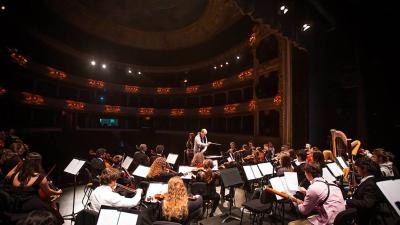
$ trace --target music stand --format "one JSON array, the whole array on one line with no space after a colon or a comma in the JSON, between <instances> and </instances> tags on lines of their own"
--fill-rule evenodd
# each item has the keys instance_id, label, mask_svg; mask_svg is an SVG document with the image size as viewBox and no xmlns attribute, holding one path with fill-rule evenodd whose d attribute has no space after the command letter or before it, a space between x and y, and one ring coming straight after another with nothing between
<instances>
[{"instance_id":1,"label":"music stand","mask_svg":"<svg viewBox=\"0 0 400 225\"><path fill-rule=\"evenodd\" d=\"M239 185L243 184L243 181L240 175L239 170L235 167L231 168L229 168L227 169L221 170L221 177L225 187L232 187L233 190L234 190L233 187ZM229 208L229 212L227 217L222 220L222 223L224 223L230 219L232 219L240 221L240 218L233 216L231 211L234 197L235 196L234 191L233 192L234 193L229 193L230 197L229 204L230 202Z\"/></svg>"},{"instance_id":2,"label":"music stand","mask_svg":"<svg viewBox=\"0 0 400 225\"><path fill-rule=\"evenodd\" d=\"M96 225L132 225L141 224L142 217L141 216L140 211L124 208L120 208L103 205L102 204L99 214Z\"/></svg>"},{"instance_id":3,"label":"music stand","mask_svg":"<svg viewBox=\"0 0 400 225\"><path fill-rule=\"evenodd\" d=\"M77 177L81 169L86 162L86 161L74 158L72 160L64 170L64 172L74 175L74 179L73 196L73 200L72 213L68 215L63 216L64 219L68 220L75 221L75 217L77 213L74 212L76 191L77 181Z\"/></svg>"}]
</instances>

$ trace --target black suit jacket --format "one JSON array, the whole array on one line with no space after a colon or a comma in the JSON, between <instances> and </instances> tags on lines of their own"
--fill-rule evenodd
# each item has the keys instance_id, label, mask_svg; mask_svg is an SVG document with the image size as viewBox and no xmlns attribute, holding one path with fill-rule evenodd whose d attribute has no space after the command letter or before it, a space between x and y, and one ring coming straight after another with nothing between
<instances>
[{"instance_id":1,"label":"black suit jacket","mask_svg":"<svg viewBox=\"0 0 400 225\"><path fill-rule=\"evenodd\" d=\"M134 153L133 160L133 170L135 170L138 165L150 166L150 161L147 155L144 153L140 151L138 151Z\"/></svg>"},{"instance_id":2,"label":"black suit jacket","mask_svg":"<svg viewBox=\"0 0 400 225\"><path fill-rule=\"evenodd\" d=\"M93 176L101 175L102 172L105 168L104 162L101 159L97 158L93 158L90 163L91 167L91 171Z\"/></svg>"},{"instance_id":3,"label":"black suit jacket","mask_svg":"<svg viewBox=\"0 0 400 225\"><path fill-rule=\"evenodd\" d=\"M357 188L353 194L352 199L347 200L347 204L349 207L353 207L357 209L357 224L362 225L366 225L370 224L372 219L376 216L376 212L378 211L379 203L381 199L381 192L377 186L374 178L369 178L361 183Z\"/></svg>"}]
</instances>

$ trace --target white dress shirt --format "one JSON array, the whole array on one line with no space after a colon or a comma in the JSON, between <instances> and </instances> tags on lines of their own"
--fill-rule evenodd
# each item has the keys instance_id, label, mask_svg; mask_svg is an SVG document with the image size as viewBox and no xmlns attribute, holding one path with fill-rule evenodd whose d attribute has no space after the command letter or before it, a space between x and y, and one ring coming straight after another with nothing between
<instances>
[{"instance_id":1,"label":"white dress shirt","mask_svg":"<svg viewBox=\"0 0 400 225\"><path fill-rule=\"evenodd\" d=\"M90 197L90 204L89 208L94 211L99 212L101 205L104 205L118 207L125 207L129 208L134 207L138 204L141 198L142 193L142 189L137 189L136 191L136 195L132 198L127 198L117 193L112 191L112 188L108 185L102 185L98 187L92 192L92 193Z\"/></svg>"},{"instance_id":2,"label":"white dress shirt","mask_svg":"<svg viewBox=\"0 0 400 225\"><path fill-rule=\"evenodd\" d=\"M194 152L196 153L202 151L200 152L204 152L206 149L205 147L209 146L208 145L207 138L205 135L204 139L205 143L203 142L202 141L200 134L201 133L197 134L194 140Z\"/></svg>"}]
</instances>

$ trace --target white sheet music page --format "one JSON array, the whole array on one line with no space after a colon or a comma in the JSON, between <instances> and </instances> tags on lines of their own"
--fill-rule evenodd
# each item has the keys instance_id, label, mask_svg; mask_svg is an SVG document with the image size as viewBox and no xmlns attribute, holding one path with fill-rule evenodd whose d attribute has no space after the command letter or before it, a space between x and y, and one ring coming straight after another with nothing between
<instances>
[{"instance_id":1,"label":"white sheet music page","mask_svg":"<svg viewBox=\"0 0 400 225\"><path fill-rule=\"evenodd\" d=\"M118 225L137 225L138 215L133 213L121 212L118 223Z\"/></svg>"},{"instance_id":2,"label":"white sheet music page","mask_svg":"<svg viewBox=\"0 0 400 225\"><path fill-rule=\"evenodd\" d=\"M261 163L256 166L258 166L260 170L263 175L264 176L268 175L272 175L273 173L273 165L269 162L265 163Z\"/></svg>"},{"instance_id":3,"label":"white sheet music page","mask_svg":"<svg viewBox=\"0 0 400 225\"><path fill-rule=\"evenodd\" d=\"M228 162L232 162L233 160L230 156L227 158Z\"/></svg>"},{"instance_id":4,"label":"white sheet music page","mask_svg":"<svg viewBox=\"0 0 400 225\"><path fill-rule=\"evenodd\" d=\"M345 162L342 157L336 157L340 165L343 169L346 168L348 168L347 164Z\"/></svg>"},{"instance_id":5,"label":"white sheet music page","mask_svg":"<svg viewBox=\"0 0 400 225\"><path fill-rule=\"evenodd\" d=\"M195 168L196 167L184 166L179 166L178 172L181 173L188 173L190 174L184 175L186 176L181 176L182 179L191 179L192 174L190 173L189 172L193 171Z\"/></svg>"},{"instance_id":6,"label":"white sheet music page","mask_svg":"<svg viewBox=\"0 0 400 225\"><path fill-rule=\"evenodd\" d=\"M150 183L146 194L146 198L155 196L157 194L163 194L167 192L168 192L168 184L164 183Z\"/></svg>"},{"instance_id":7,"label":"white sheet music page","mask_svg":"<svg viewBox=\"0 0 400 225\"><path fill-rule=\"evenodd\" d=\"M97 222L97 225L115 225L119 222L118 221L120 215L120 212L114 209L101 209L99 215Z\"/></svg>"},{"instance_id":8,"label":"white sheet music page","mask_svg":"<svg viewBox=\"0 0 400 225\"><path fill-rule=\"evenodd\" d=\"M396 179L398 180L389 180L377 182L377 185L380 189L389 202L399 215L400 215L400 210L396 203L400 201L400 196L398 193L400 189L400 179Z\"/></svg>"},{"instance_id":9,"label":"white sheet music page","mask_svg":"<svg viewBox=\"0 0 400 225\"><path fill-rule=\"evenodd\" d=\"M247 180L254 180L255 178L255 176L251 168L251 166L243 166L244 171L247 178Z\"/></svg>"},{"instance_id":10,"label":"white sheet music page","mask_svg":"<svg viewBox=\"0 0 400 225\"><path fill-rule=\"evenodd\" d=\"M289 189L287 184L286 181L285 177L283 176L284 177L279 177L284 188L284 191L282 191L288 194L292 193L291 192Z\"/></svg>"},{"instance_id":11,"label":"white sheet music page","mask_svg":"<svg viewBox=\"0 0 400 225\"><path fill-rule=\"evenodd\" d=\"M335 163L330 163L328 164L327 165L327 166L334 176L337 177L344 175L344 174L340 167Z\"/></svg>"},{"instance_id":12,"label":"white sheet music page","mask_svg":"<svg viewBox=\"0 0 400 225\"><path fill-rule=\"evenodd\" d=\"M84 164L85 164L85 161L76 159L74 158L68 165L64 170L64 172L69 173L73 175L76 175Z\"/></svg>"},{"instance_id":13,"label":"white sheet music page","mask_svg":"<svg viewBox=\"0 0 400 225\"><path fill-rule=\"evenodd\" d=\"M148 173L149 173L150 167L145 166L141 165L139 165L135 170L133 173L134 176L138 176L141 177L146 178Z\"/></svg>"},{"instance_id":14,"label":"white sheet music page","mask_svg":"<svg viewBox=\"0 0 400 225\"><path fill-rule=\"evenodd\" d=\"M167 158L166 161L166 162L171 164L175 164L176 161L178 157L178 154L174 154L170 153Z\"/></svg>"},{"instance_id":15,"label":"white sheet music page","mask_svg":"<svg viewBox=\"0 0 400 225\"><path fill-rule=\"evenodd\" d=\"M272 188L280 192L286 192L284 186L281 181L280 177L276 177L269 179L269 180L271 184ZM277 199L277 200L284 199L281 196L277 195L275 195Z\"/></svg>"},{"instance_id":16,"label":"white sheet music page","mask_svg":"<svg viewBox=\"0 0 400 225\"><path fill-rule=\"evenodd\" d=\"M263 177L263 176L260 171L257 165L251 165L251 168L255 177L255 179L259 179Z\"/></svg>"},{"instance_id":17,"label":"white sheet music page","mask_svg":"<svg viewBox=\"0 0 400 225\"><path fill-rule=\"evenodd\" d=\"M327 181L331 183L335 182L336 180L336 179L331 173L328 169L329 168L324 167L323 169L322 167L322 177Z\"/></svg>"},{"instance_id":18,"label":"white sheet music page","mask_svg":"<svg viewBox=\"0 0 400 225\"><path fill-rule=\"evenodd\" d=\"M213 166L212 171L218 171L218 160L213 160Z\"/></svg>"},{"instance_id":19,"label":"white sheet music page","mask_svg":"<svg viewBox=\"0 0 400 225\"><path fill-rule=\"evenodd\" d=\"M123 168L127 170L128 170L128 169L131 164L133 160L133 158L129 156L126 156L126 157L123 162L121 166Z\"/></svg>"},{"instance_id":20,"label":"white sheet music page","mask_svg":"<svg viewBox=\"0 0 400 225\"><path fill-rule=\"evenodd\" d=\"M284 175L287 186L289 191L294 192L298 191L299 187L298 181L298 177L296 172L284 172Z\"/></svg>"}]
</instances>

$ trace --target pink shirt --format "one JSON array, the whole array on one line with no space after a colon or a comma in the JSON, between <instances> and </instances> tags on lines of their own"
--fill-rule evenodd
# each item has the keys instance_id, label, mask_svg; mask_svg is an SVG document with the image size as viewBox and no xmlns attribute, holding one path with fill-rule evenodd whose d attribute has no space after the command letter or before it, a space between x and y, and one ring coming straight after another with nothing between
<instances>
[{"instance_id":1,"label":"pink shirt","mask_svg":"<svg viewBox=\"0 0 400 225\"><path fill-rule=\"evenodd\" d=\"M310 185L307 191L303 204L298 205L298 208L301 213L305 215L309 215L313 211L319 213L315 216L309 217L308 219L312 224L316 225L320 225L333 224L336 216L340 212L345 210L345 202L341 191L338 187L330 185L330 193L328 198L326 202L322 206L318 206L324 201L328 193L328 187L323 178L317 177L312 180ZM323 182L316 182L317 180Z\"/></svg>"}]
</instances>

